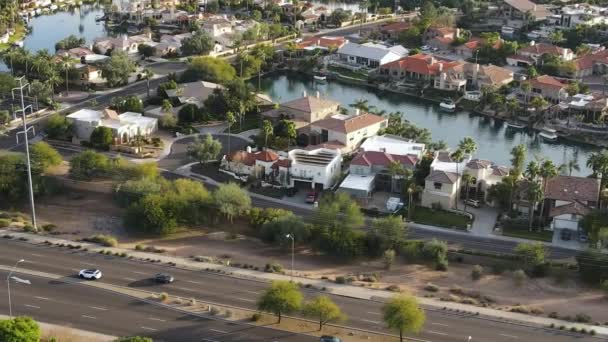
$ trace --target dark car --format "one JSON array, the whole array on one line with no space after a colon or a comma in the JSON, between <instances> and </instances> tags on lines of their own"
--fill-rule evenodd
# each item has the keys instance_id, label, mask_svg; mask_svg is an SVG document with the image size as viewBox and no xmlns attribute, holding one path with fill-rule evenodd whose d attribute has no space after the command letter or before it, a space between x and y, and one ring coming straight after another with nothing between
<instances>
[{"instance_id":1,"label":"dark car","mask_svg":"<svg viewBox=\"0 0 608 342\"><path fill-rule=\"evenodd\" d=\"M341 342L343 341L339 338L335 336L323 335L325 336L320 337L320 338L319 342Z\"/></svg>"},{"instance_id":2,"label":"dark car","mask_svg":"<svg viewBox=\"0 0 608 342\"><path fill-rule=\"evenodd\" d=\"M159 273L154 276L154 280L158 283L162 283L166 284L174 282L174 277L168 274L160 273Z\"/></svg>"}]
</instances>

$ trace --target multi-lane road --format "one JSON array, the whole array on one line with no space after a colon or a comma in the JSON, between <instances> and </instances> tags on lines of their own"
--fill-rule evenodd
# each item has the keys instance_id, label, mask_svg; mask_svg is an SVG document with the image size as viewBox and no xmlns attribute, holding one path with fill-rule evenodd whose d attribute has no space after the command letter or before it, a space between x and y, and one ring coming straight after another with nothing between
<instances>
[{"instance_id":1,"label":"multi-lane road","mask_svg":"<svg viewBox=\"0 0 608 342\"><path fill-rule=\"evenodd\" d=\"M98 267L105 273L102 281L115 285L157 292L162 291L185 298L194 298L200 301L253 309L257 299L268 283L241 279L209 272L195 272L167 266L108 256L46 246L36 246L25 242L2 239L0 243L0 265L12 265L18 257L26 259L19 268L46 272L69 277L75 275L80 268ZM548 341L555 342L576 340L591 341L595 338L538 327L533 327L488 319L471 314L448 312L438 309L426 308L427 322L423 331L414 337L423 341L466 341L470 335L473 341ZM387 333L380 314L382 303L338 296L331 296L350 318L343 325L369 330ZM181 341L184 339L169 339L174 328L171 324L154 326L144 325L148 313L138 312L139 307L154 311L153 317L170 320L160 317L159 309L123 300L125 315L133 314L139 318L127 325L120 315L108 315L103 318L108 326L117 325L121 333L142 333L142 326L158 330L150 332L169 340ZM99 294L97 289L80 289L81 286L62 284L53 296L62 302L90 306L82 297L73 297L78 293L85 298L94 290L93 296L108 304L119 303L120 299L102 300L107 294ZM79 318L73 322L86 321L82 315L97 317L85 307L71 310L66 316L49 312L47 321L60 324L71 323L73 314ZM168 285L157 285L150 281L150 276L161 271L169 272L176 277L175 283ZM24 304L42 307L43 302L35 302L35 296L46 297L49 295L28 293L25 299L33 302L21 302L23 313L31 314L33 307L23 307ZM98 329L92 321L91 325L78 326L98 332L109 333L101 325ZM213 339L220 341L239 340L217 332ZM201 336L202 327L195 329L193 323L191 328L183 328L194 336ZM309 298L320 293L311 289L304 289L305 297ZM43 287L48 288L57 287L55 282L46 282ZM204 323L220 331L233 331L215 327L216 323ZM298 341L292 337L274 340ZM188 318L186 322L198 322L193 318ZM20 292L26 286L20 286L15 292ZM34 316L42 319L48 316ZM33 288L22 291L33 291Z\"/></svg>"}]
</instances>

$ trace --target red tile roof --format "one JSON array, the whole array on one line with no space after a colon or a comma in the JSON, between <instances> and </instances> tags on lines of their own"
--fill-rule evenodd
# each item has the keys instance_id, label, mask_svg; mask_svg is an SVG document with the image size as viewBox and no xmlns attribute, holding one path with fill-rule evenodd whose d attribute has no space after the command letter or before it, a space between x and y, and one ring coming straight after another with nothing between
<instances>
[{"instance_id":1,"label":"red tile roof","mask_svg":"<svg viewBox=\"0 0 608 342\"><path fill-rule=\"evenodd\" d=\"M397 22L393 23L387 24L381 27L381 31L390 33L399 32L405 31L411 27L410 23L406 22Z\"/></svg>"},{"instance_id":2,"label":"red tile roof","mask_svg":"<svg viewBox=\"0 0 608 342\"><path fill-rule=\"evenodd\" d=\"M532 87L541 88L545 87L559 90L565 87L565 85L554 77L546 75L541 75L534 79L530 80L530 83Z\"/></svg>"},{"instance_id":3,"label":"red tile roof","mask_svg":"<svg viewBox=\"0 0 608 342\"><path fill-rule=\"evenodd\" d=\"M388 120L384 117L368 113L364 113L359 115L353 116L346 119L340 119L331 117L318 121L312 123L311 125L342 133L350 133L381 122Z\"/></svg>"},{"instance_id":4,"label":"red tile roof","mask_svg":"<svg viewBox=\"0 0 608 342\"><path fill-rule=\"evenodd\" d=\"M561 55L565 52L571 51L570 49L564 48L550 44L542 43L537 43L521 49L519 51L520 55L522 52L527 53L541 55L546 54L557 55Z\"/></svg>"},{"instance_id":5,"label":"red tile roof","mask_svg":"<svg viewBox=\"0 0 608 342\"><path fill-rule=\"evenodd\" d=\"M342 36L338 36L334 37L311 37L303 41L297 45L297 48L302 49L309 46L320 46L328 49L333 48L340 48L346 43L346 39Z\"/></svg>"},{"instance_id":6,"label":"red tile roof","mask_svg":"<svg viewBox=\"0 0 608 342\"><path fill-rule=\"evenodd\" d=\"M599 179L594 178L590 178L570 176L558 176L552 178L547 181L547 190L545 196L546 198L554 200L559 200L572 202L576 201L581 202L594 202L598 201L600 185Z\"/></svg>"},{"instance_id":7,"label":"red tile roof","mask_svg":"<svg viewBox=\"0 0 608 342\"><path fill-rule=\"evenodd\" d=\"M408 168L413 168L417 162L417 157L410 155L399 155L389 154L385 152L371 151L367 151L357 155L351 162L352 165L373 166L373 165L380 166L388 166L392 162L398 162L407 167Z\"/></svg>"},{"instance_id":8,"label":"red tile roof","mask_svg":"<svg viewBox=\"0 0 608 342\"><path fill-rule=\"evenodd\" d=\"M574 202L569 204L551 208L549 212L549 217L553 217L565 214L572 214L584 216L591 212L591 208L588 207L578 202Z\"/></svg>"},{"instance_id":9,"label":"red tile roof","mask_svg":"<svg viewBox=\"0 0 608 342\"><path fill-rule=\"evenodd\" d=\"M591 69L596 62L604 63L608 63L608 50L603 50L596 53L592 54L585 55L581 57L574 60L575 64L576 64L577 70Z\"/></svg>"},{"instance_id":10,"label":"red tile roof","mask_svg":"<svg viewBox=\"0 0 608 342\"><path fill-rule=\"evenodd\" d=\"M254 153L254 155L255 159L266 162L269 162L278 160L279 158L278 154L272 151L266 150L262 151L261 151Z\"/></svg>"},{"instance_id":11,"label":"red tile roof","mask_svg":"<svg viewBox=\"0 0 608 342\"><path fill-rule=\"evenodd\" d=\"M250 153L246 151L239 150L237 151L233 151L227 154L226 157L227 160L233 162L240 162L248 166L254 165L256 160L259 160L265 162L270 162L278 160L279 158L278 154L272 151L267 150Z\"/></svg>"},{"instance_id":12,"label":"red tile roof","mask_svg":"<svg viewBox=\"0 0 608 342\"><path fill-rule=\"evenodd\" d=\"M437 75L439 72L439 65L442 63L444 64L444 71L446 66L451 64L449 63L439 62L432 56L424 54L415 54L417 55L408 56L398 60L384 64L380 68L392 68L397 67L400 69L411 72L423 75Z\"/></svg>"},{"instance_id":13,"label":"red tile roof","mask_svg":"<svg viewBox=\"0 0 608 342\"><path fill-rule=\"evenodd\" d=\"M277 169L281 167L283 168L287 168L291 167L291 160L289 159L281 159L277 161L272 165L272 166L273 169Z\"/></svg>"}]
</instances>

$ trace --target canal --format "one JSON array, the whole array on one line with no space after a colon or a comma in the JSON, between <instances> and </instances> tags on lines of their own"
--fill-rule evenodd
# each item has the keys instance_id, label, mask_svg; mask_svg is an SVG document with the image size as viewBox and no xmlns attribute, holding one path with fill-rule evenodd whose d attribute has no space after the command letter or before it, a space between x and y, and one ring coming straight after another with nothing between
<instances>
[{"instance_id":1,"label":"canal","mask_svg":"<svg viewBox=\"0 0 608 342\"><path fill-rule=\"evenodd\" d=\"M556 143L545 143L532 131L515 131L508 129L502 120L497 120L467 112L447 113L438 110L438 105L413 97L367 87L347 84L331 81L325 84L314 83L312 77L294 73L280 74L275 73L264 78L261 84L263 92L267 94L276 102L285 102L302 96L303 92L314 95L318 90L322 96L341 102L343 107L349 108L349 105L359 99L367 99L371 105L388 112L400 111L404 118L421 127L431 130L433 141L444 140L452 149L463 137L470 136L477 142L478 150L474 157L490 160L505 166L510 166L510 152L513 146L524 143L528 150L528 159L543 158L550 159L557 165L573 160L577 160L581 171L573 170L573 175L587 176L591 172L585 165L589 154L598 149L592 146L566 141L560 138ZM252 82L256 87L258 82Z\"/></svg>"}]
</instances>

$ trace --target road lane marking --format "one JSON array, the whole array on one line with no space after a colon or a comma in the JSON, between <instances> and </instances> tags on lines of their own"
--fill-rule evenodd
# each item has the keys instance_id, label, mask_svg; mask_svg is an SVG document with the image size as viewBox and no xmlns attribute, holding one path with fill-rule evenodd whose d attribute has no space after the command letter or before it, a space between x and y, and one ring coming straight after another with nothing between
<instances>
[{"instance_id":1,"label":"road lane marking","mask_svg":"<svg viewBox=\"0 0 608 342\"><path fill-rule=\"evenodd\" d=\"M103 311L107 311L109 309L94 306L90 306L90 308L97 310Z\"/></svg>"},{"instance_id":2,"label":"road lane marking","mask_svg":"<svg viewBox=\"0 0 608 342\"><path fill-rule=\"evenodd\" d=\"M24 304L24 306L32 308L40 309L40 307L38 306L26 304Z\"/></svg>"},{"instance_id":3,"label":"road lane marking","mask_svg":"<svg viewBox=\"0 0 608 342\"><path fill-rule=\"evenodd\" d=\"M196 292L196 290L187 288L178 287L174 287L174 288L179 290L192 292Z\"/></svg>"},{"instance_id":4,"label":"road lane marking","mask_svg":"<svg viewBox=\"0 0 608 342\"><path fill-rule=\"evenodd\" d=\"M141 326L141 328L146 330L153 331L157 331L157 329L152 328L144 326Z\"/></svg>"},{"instance_id":5,"label":"road lane marking","mask_svg":"<svg viewBox=\"0 0 608 342\"><path fill-rule=\"evenodd\" d=\"M375 312L366 312L369 314L376 315L380 316L382 314Z\"/></svg>"},{"instance_id":6,"label":"road lane marking","mask_svg":"<svg viewBox=\"0 0 608 342\"><path fill-rule=\"evenodd\" d=\"M127 277L126 277L123 279L130 281L136 281L136 279Z\"/></svg>"},{"instance_id":7,"label":"road lane marking","mask_svg":"<svg viewBox=\"0 0 608 342\"><path fill-rule=\"evenodd\" d=\"M448 335L446 333L440 332L429 330L427 330L428 333L440 335L444 336Z\"/></svg>"},{"instance_id":8,"label":"road lane marking","mask_svg":"<svg viewBox=\"0 0 608 342\"><path fill-rule=\"evenodd\" d=\"M255 302L255 300L244 298L240 297L236 297L233 299L235 299L248 302Z\"/></svg>"},{"instance_id":9,"label":"road lane marking","mask_svg":"<svg viewBox=\"0 0 608 342\"><path fill-rule=\"evenodd\" d=\"M209 331L220 333L225 334L226 334L229 332L217 329L209 329Z\"/></svg>"},{"instance_id":10,"label":"road lane marking","mask_svg":"<svg viewBox=\"0 0 608 342\"><path fill-rule=\"evenodd\" d=\"M435 325L439 326L448 327L448 326L447 324L437 323L431 323L431 325Z\"/></svg>"},{"instance_id":11,"label":"road lane marking","mask_svg":"<svg viewBox=\"0 0 608 342\"><path fill-rule=\"evenodd\" d=\"M252 294L259 295L260 293L261 292L257 291L244 290L244 292L247 292Z\"/></svg>"},{"instance_id":12,"label":"road lane marking","mask_svg":"<svg viewBox=\"0 0 608 342\"><path fill-rule=\"evenodd\" d=\"M48 301L52 300L50 298L38 296L34 296L34 298L42 300L46 300Z\"/></svg>"},{"instance_id":13,"label":"road lane marking","mask_svg":"<svg viewBox=\"0 0 608 342\"><path fill-rule=\"evenodd\" d=\"M158 318L151 317L148 319L155 321L166 322L166 320Z\"/></svg>"},{"instance_id":14,"label":"road lane marking","mask_svg":"<svg viewBox=\"0 0 608 342\"><path fill-rule=\"evenodd\" d=\"M94 266L96 264L85 262L79 262L82 264L90 266Z\"/></svg>"},{"instance_id":15,"label":"road lane marking","mask_svg":"<svg viewBox=\"0 0 608 342\"><path fill-rule=\"evenodd\" d=\"M132 271L132 273L143 275L147 274L146 273L137 271Z\"/></svg>"},{"instance_id":16,"label":"road lane marking","mask_svg":"<svg viewBox=\"0 0 608 342\"><path fill-rule=\"evenodd\" d=\"M363 321L375 324L381 324L381 322L377 321L369 320L365 319L361 319L361 321Z\"/></svg>"},{"instance_id":17,"label":"road lane marking","mask_svg":"<svg viewBox=\"0 0 608 342\"><path fill-rule=\"evenodd\" d=\"M85 315L80 315L84 318L93 319L98 319L96 317Z\"/></svg>"},{"instance_id":18,"label":"road lane marking","mask_svg":"<svg viewBox=\"0 0 608 342\"><path fill-rule=\"evenodd\" d=\"M39 254L31 253L32 256L40 257L44 257L43 256Z\"/></svg>"},{"instance_id":19,"label":"road lane marking","mask_svg":"<svg viewBox=\"0 0 608 342\"><path fill-rule=\"evenodd\" d=\"M506 337L510 338L517 339L518 339L518 337L513 335L503 334L502 333L498 335Z\"/></svg>"},{"instance_id":20,"label":"road lane marking","mask_svg":"<svg viewBox=\"0 0 608 342\"><path fill-rule=\"evenodd\" d=\"M203 283L195 281L189 280L187 280L187 282L195 284L201 284Z\"/></svg>"}]
</instances>

